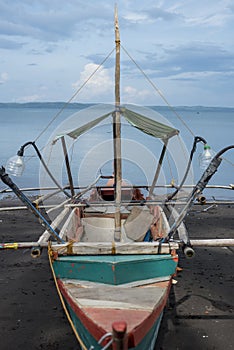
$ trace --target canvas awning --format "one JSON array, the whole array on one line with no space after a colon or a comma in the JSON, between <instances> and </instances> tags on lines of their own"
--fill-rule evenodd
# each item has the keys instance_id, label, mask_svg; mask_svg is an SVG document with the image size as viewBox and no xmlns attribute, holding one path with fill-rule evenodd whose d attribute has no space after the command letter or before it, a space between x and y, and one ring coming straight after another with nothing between
<instances>
[{"instance_id":1,"label":"canvas awning","mask_svg":"<svg viewBox=\"0 0 234 350\"><path fill-rule=\"evenodd\" d=\"M162 140L168 139L174 136L179 134L178 130L154 120L128 109L123 109L122 112L126 120L133 126L145 133L157 138L164 139Z\"/></svg>"},{"instance_id":2,"label":"canvas awning","mask_svg":"<svg viewBox=\"0 0 234 350\"><path fill-rule=\"evenodd\" d=\"M162 139L163 141L167 140L172 137L179 134L178 130L172 127L145 116L141 114L131 110L127 108L121 107L120 112L121 112L121 116L125 118L132 126L143 132L156 138ZM68 135L74 139L78 138L81 135L94 127L114 113L114 109L110 112L105 114L100 117L96 118L85 124L68 132L64 133L64 135Z\"/></svg>"},{"instance_id":3,"label":"canvas awning","mask_svg":"<svg viewBox=\"0 0 234 350\"><path fill-rule=\"evenodd\" d=\"M98 118L93 120L86 124L85 124L80 127L73 130L67 133L67 135L75 139L79 137L80 135L93 128L93 127L97 125L102 121L108 117L109 117L110 113L108 113Z\"/></svg>"}]
</instances>

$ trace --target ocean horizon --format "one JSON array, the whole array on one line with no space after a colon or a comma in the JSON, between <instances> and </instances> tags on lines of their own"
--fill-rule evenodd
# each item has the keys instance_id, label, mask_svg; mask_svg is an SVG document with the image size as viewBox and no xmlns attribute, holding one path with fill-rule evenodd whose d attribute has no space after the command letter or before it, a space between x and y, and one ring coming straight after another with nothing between
<instances>
[{"instance_id":1,"label":"ocean horizon","mask_svg":"<svg viewBox=\"0 0 234 350\"><path fill-rule=\"evenodd\" d=\"M3 102L0 105L0 123L1 127L0 152L0 165L4 166L9 158L17 153L18 149L26 142L36 140L38 147L43 148L56 127L61 124L64 120L74 113L81 110L96 105L89 103L70 103L69 105L65 102L29 102L25 103ZM234 129L234 107L191 106L174 106L173 110L177 113L173 113L172 109L166 106L147 106L160 113L176 128L180 130L181 137L187 148L189 153L191 149L194 135L204 137L208 143L216 152L225 147L234 143L233 131ZM234 183L233 173L234 157L234 151L229 151L224 157L222 164L210 183L227 186ZM26 158L32 158L32 166L26 166L26 170L22 178L17 178L16 180L19 187L39 187L39 166L37 157L31 150L26 156ZM219 190L212 193L218 198L234 198L234 192L230 190L228 191ZM55 117L55 121L51 124L43 135L37 140L38 136L45 127ZM200 175L197 168L198 160L194 159L194 170L196 179ZM0 191L6 187L3 183L0 183ZM198 146L200 153L203 147Z\"/></svg>"},{"instance_id":2,"label":"ocean horizon","mask_svg":"<svg viewBox=\"0 0 234 350\"><path fill-rule=\"evenodd\" d=\"M0 108L39 108L43 107L46 108L63 108L66 104L66 108L70 109L85 108L98 104L99 103L86 103L72 102L68 103L65 101L54 101L56 102L50 101L40 101L36 102L0 102ZM234 106L220 106L198 105L173 105L172 108L179 109L179 110L184 109L192 109L196 108L200 110L206 110L210 109L223 110L221 109L227 110L225 109L234 111ZM153 108L158 108L163 110L167 110L169 107L165 105L145 105L146 107ZM109 104L107 103L102 103L105 104Z\"/></svg>"}]
</instances>

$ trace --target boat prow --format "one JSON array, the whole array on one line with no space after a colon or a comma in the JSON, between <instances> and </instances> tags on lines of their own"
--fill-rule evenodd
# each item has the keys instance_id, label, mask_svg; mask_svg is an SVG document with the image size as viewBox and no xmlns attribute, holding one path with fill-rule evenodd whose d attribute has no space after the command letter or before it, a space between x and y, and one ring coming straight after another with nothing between
<instances>
[{"instance_id":1,"label":"boat prow","mask_svg":"<svg viewBox=\"0 0 234 350\"><path fill-rule=\"evenodd\" d=\"M87 348L91 345L96 346L102 337L107 338L103 345L113 340L113 324L126 324L126 332L124 339L124 349L153 349L163 313L170 291L173 275L176 269L178 258L174 253L162 255L142 255L86 256L62 256L52 260L52 267L60 295L76 329L77 335L82 336L82 341ZM64 278L70 274L71 278ZM82 276L82 280L77 278ZM53 253L49 255L53 257Z\"/></svg>"}]
</instances>

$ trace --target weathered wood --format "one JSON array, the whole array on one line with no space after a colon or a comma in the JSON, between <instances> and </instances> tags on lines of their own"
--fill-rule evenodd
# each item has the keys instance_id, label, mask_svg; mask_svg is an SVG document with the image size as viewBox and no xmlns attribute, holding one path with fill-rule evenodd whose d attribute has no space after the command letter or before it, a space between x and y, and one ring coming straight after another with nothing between
<instances>
[{"instance_id":1,"label":"weathered wood","mask_svg":"<svg viewBox=\"0 0 234 350\"><path fill-rule=\"evenodd\" d=\"M60 290L67 302L72 308L77 318L82 320L82 323L85 327L96 339L100 339L101 336L112 332L112 327L113 323L123 320L127 323L128 329L128 342L129 348L136 348L149 349L149 344L154 344L153 337L154 333L148 337L150 330L159 326L163 309L165 307L170 289L170 282L158 290L164 291L158 297L154 295L158 288L157 286L146 288L141 291L137 287L134 294L133 288L125 289L121 293L121 287L116 295L117 289L114 289L113 296L111 291L104 296L108 303L108 308L103 297L102 290L93 289L93 296L91 296L92 292L87 288L80 288L79 292L75 286L75 292L79 294L75 296L73 290L64 285L63 280L59 279L58 284ZM145 341L147 341L147 346L138 346ZM99 332L100 328L104 330L101 335ZM89 299L86 298L86 291L89 295ZM82 293L84 298L81 297L80 292ZM119 350L124 348L113 348ZM142 308L137 308L139 304ZM109 299L114 298L113 302ZM144 309L145 302L147 304ZM126 301L125 305L124 297Z\"/></svg>"},{"instance_id":2,"label":"weathered wood","mask_svg":"<svg viewBox=\"0 0 234 350\"><path fill-rule=\"evenodd\" d=\"M112 324L112 329L113 345L112 343L113 350L127 350L128 348L128 338L126 332L127 334L127 323L124 321L117 321Z\"/></svg>"},{"instance_id":3,"label":"weathered wood","mask_svg":"<svg viewBox=\"0 0 234 350\"><path fill-rule=\"evenodd\" d=\"M114 154L114 165L115 187L115 206L116 204L115 213L115 240L120 242L121 238L121 222L120 213L121 193L122 175L121 152L121 129L120 112L119 107L120 109L120 43L119 26L118 21L117 6L115 9L115 34L116 52L115 75L115 111L113 116L114 120L113 124Z\"/></svg>"},{"instance_id":4,"label":"weathered wood","mask_svg":"<svg viewBox=\"0 0 234 350\"><path fill-rule=\"evenodd\" d=\"M195 247L228 247L234 246L234 239L194 239L190 241L191 245Z\"/></svg>"},{"instance_id":5,"label":"weathered wood","mask_svg":"<svg viewBox=\"0 0 234 350\"><path fill-rule=\"evenodd\" d=\"M69 212L69 208L65 207L63 210L55 219L51 224L51 227L55 229L62 221L68 213ZM39 245L43 243L49 242L48 241L51 235L48 231L49 230L45 230L43 234L39 237L38 242Z\"/></svg>"},{"instance_id":6,"label":"weathered wood","mask_svg":"<svg viewBox=\"0 0 234 350\"><path fill-rule=\"evenodd\" d=\"M10 207L4 207L0 208L0 212L5 211L23 210L27 210L29 209L25 206L12 206ZM38 209L45 209L52 208L55 206L51 205L44 205L42 206L38 206Z\"/></svg>"},{"instance_id":7,"label":"weathered wood","mask_svg":"<svg viewBox=\"0 0 234 350\"><path fill-rule=\"evenodd\" d=\"M127 254L131 255L136 254L157 254L160 247L160 254L170 254L171 250L175 250L179 249L179 243L175 242L166 243L160 244L158 242L152 243L148 243L136 242L131 244L129 243L92 243L76 243L72 244L73 252L76 255L116 255ZM190 242L192 246L197 247L234 247L234 239L202 239L200 240L191 240ZM42 247L47 247L49 243L45 242L10 242L8 243L0 243L0 249L18 249L23 248ZM62 254L66 254L68 245L71 243L62 244L52 243L52 250L56 252L60 252Z\"/></svg>"},{"instance_id":8,"label":"weathered wood","mask_svg":"<svg viewBox=\"0 0 234 350\"><path fill-rule=\"evenodd\" d=\"M76 284L70 283L64 283L64 286L80 306L85 307L97 307L119 309L131 309L151 311L159 303L160 303L164 293L170 282L168 281L165 287L154 285L147 285L143 288L136 287L124 288L124 290L121 286L116 286L106 285L104 288L98 284L88 288L84 288Z\"/></svg>"},{"instance_id":9,"label":"weathered wood","mask_svg":"<svg viewBox=\"0 0 234 350\"><path fill-rule=\"evenodd\" d=\"M79 208L74 208L70 213L67 219L60 232L60 237L66 241L67 240L72 240L79 241L82 233L82 230L79 230L79 235L77 236L78 231L77 231L80 226L81 229L81 225L80 221L79 223L77 222L81 220L80 219L80 215Z\"/></svg>"},{"instance_id":10,"label":"weathered wood","mask_svg":"<svg viewBox=\"0 0 234 350\"><path fill-rule=\"evenodd\" d=\"M164 276L153 278L146 279L142 280L137 280L137 281L125 283L120 285L112 285L113 288L117 288L120 287L123 289L133 287L146 288L144 287L148 285L156 286L154 285L165 287L172 277L168 275L169 276ZM82 287L83 288L91 288L89 287L99 286L103 288L108 287L108 285L107 284L89 281L80 280L76 279L63 278L63 283L71 283L75 286L78 285Z\"/></svg>"},{"instance_id":11,"label":"weathered wood","mask_svg":"<svg viewBox=\"0 0 234 350\"><path fill-rule=\"evenodd\" d=\"M76 243L72 244L72 251L74 255L78 254L79 255L104 255L127 254L131 255L136 254L159 254L157 253L166 254L170 254L171 250L177 249L179 248L179 244L173 242L160 244L159 242L150 243L146 242L125 243L115 242L103 242L99 243L93 242L86 243L80 242L82 243ZM59 252L59 254L67 254L67 245L58 244L54 243L51 250Z\"/></svg>"}]
</instances>

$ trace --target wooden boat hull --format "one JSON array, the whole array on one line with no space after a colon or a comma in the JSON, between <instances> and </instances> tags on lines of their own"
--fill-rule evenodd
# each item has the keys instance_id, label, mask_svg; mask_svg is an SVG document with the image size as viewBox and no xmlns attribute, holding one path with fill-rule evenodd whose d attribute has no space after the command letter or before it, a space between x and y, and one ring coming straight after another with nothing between
<instances>
[{"instance_id":1,"label":"wooden boat hull","mask_svg":"<svg viewBox=\"0 0 234 350\"><path fill-rule=\"evenodd\" d=\"M127 349L136 350L152 350L154 349L158 333L163 315L163 310L159 315L155 321L153 325L149 330L145 328L144 336L138 344L134 346L133 342L135 341L134 336L129 331L126 335L128 339L127 345ZM74 325L76 329L83 341L86 346L89 350L90 344L93 345L95 349L102 349L105 343L103 342L101 347L97 339L100 339L102 333L102 336L107 333L101 332L99 333L94 327L90 332L83 324L77 314L69 304L66 300L67 309L68 309ZM106 342L108 342L108 338Z\"/></svg>"},{"instance_id":2,"label":"wooden boat hull","mask_svg":"<svg viewBox=\"0 0 234 350\"><path fill-rule=\"evenodd\" d=\"M102 344L98 344L100 338L111 332L113 323L118 322L126 322L127 326L126 339L126 349L139 349L143 350L153 349L164 310L170 290L172 278L177 266L177 255L164 254L160 255L151 255L97 256L60 256L53 260L52 266L57 285L64 301L74 327L82 342L88 350L92 344L97 349L101 349L111 338L107 338Z\"/></svg>"},{"instance_id":3,"label":"wooden boat hull","mask_svg":"<svg viewBox=\"0 0 234 350\"><path fill-rule=\"evenodd\" d=\"M53 266L57 278L75 279L108 284L115 285L150 279L152 278L167 277L174 273L177 261L177 257L174 257L169 254L163 255L140 255L108 256L62 256L57 258L54 262Z\"/></svg>"}]
</instances>

